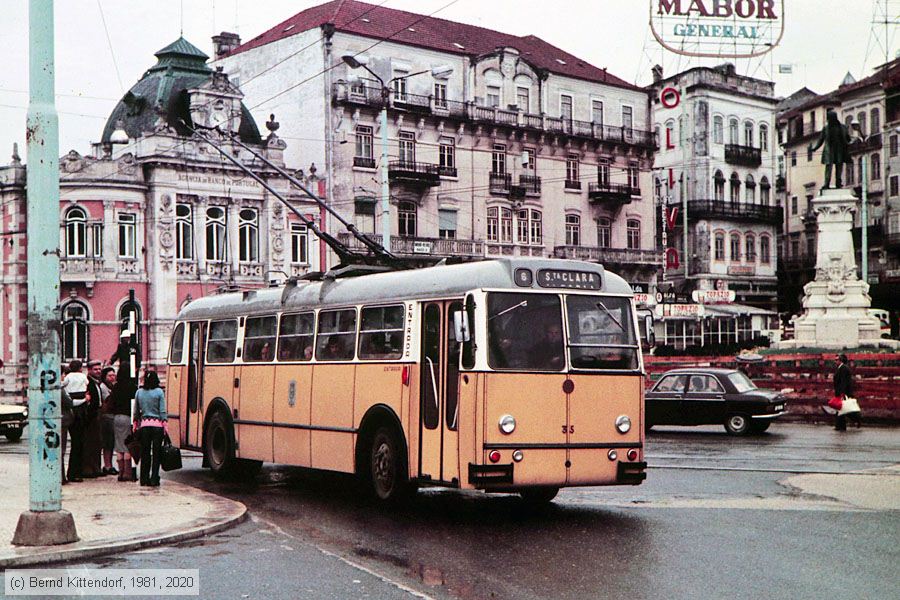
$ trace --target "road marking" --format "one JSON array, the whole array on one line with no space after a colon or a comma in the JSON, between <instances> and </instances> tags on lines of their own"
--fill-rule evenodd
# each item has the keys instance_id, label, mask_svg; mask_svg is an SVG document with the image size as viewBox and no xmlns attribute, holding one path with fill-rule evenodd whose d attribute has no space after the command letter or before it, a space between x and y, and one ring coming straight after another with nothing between
<instances>
[{"instance_id":1,"label":"road marking","mask_svg":"<svg viewBox=\"0 0 900 600\"><path fill-rule=\"evenodd\" d=\"M686 470L709 471L724 471L747 472L771 473L796 474L835 475L846 475L851 476L870 475L863 472L841 471L808 470L796 469L757 468L749 467L732 467L710 466L670 465L653 464L649 464L648 469ZM885 473L886 476L893 477L900 477L900 473Z\"/></svg>"}]
</instances>

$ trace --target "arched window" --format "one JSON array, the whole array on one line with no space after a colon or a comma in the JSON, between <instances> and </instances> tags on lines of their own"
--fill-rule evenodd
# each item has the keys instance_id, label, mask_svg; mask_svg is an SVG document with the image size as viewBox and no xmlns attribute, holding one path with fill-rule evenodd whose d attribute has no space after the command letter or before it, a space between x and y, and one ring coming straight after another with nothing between
<instances>
[{"instance_id":1,"label":"arched window","mask_svg":"<svg viewBox=\"0 0 900 600\"><path fill-rule=\"evenodd\" d=\"M224 261L227 257L226 230L226 214L224 208L217 206L209 206L206 212L206 259L212 261Z\"/></svg>"},{"instance_id":2,"label":"arched window","mask_svg":"<svg viewBox=\"0 0 900 600\"><path fill-rule=\"evenodd\" d=\"M755 192L756 184L752 174L747 174L745 181L745 202L748 204L755 204Z\"/></svg>"},{"instance_id":3,"label":"arched window","mask_svg":"<svg viewBox=\"0 0 900 600\"><path fill-rule=\"evenodd\" d=\"M251 208L245 208L239 211L239 261L244 262L258 262L259 258L259 235L258 214L256 210Z\"/></svg>"},{"instance_id":4,"label":"arched window","mask_svg":"<svg viewBox=\"0 0 900 600\"><path fill-rule=\"evenodd\" d=\"M870 131L873 136L881 132L880 116L880 112L877 107L870 110Z\"/></svg>"},{"instance_id":5,"label":"arched window","mask_svg":"<svg viewBox=\"0 0 900 600\"><path fill-rule=\"evenodd\" d=\"M655 198L662 198L662 183L659 177L654 177Z\"/></svg>"},{"instance_id":6,"label":"arched window","mask_svg":"<svg viewBox=\"0 0 900 600\"><path fill-rule=\"evenodd\" d=\"M723 173L719 170L717 170L714 176L714 198L716 201L723 202L724 200L725 184L725 179Z\"/></svg>"},{"instance_id":7,"label":"arched window","mask_svg":"<svg viewBox=\"0 0 900 600\"><path fill-rule=\"evenodd\" d=\"M769 130L767 124L761 124L759 128L759 144L761 152L769 152Z\"/></svg>"},{"instance_id":8,"label":"arched window","mask_svg":"<svg viewBox=\"0 0 900 600\"><path fill-rule=\"evenodd\" d=\"M767 177L763 176L760 182L760 203L766 206L770 205L771 200L770 195L770 190L771 188L770 183Z\"/></svg>"},{"instance_id":9,"label":"arched window","mask_svg":"<svg viewBox=\"0 0 900 600\"><path fill-rule=\"evenodd\" d=\"M636 219L628 219L626 224L627 226L627 249L640 249L640 241L641 233L640 229L641 227L640 220Z\"/></svg>"},{"instance_id":10,"label":"arched window","mask_svg":"<svg viewBox=\"0 0 900 600\"><path fill-rule=\"evenodd\" d=\"M598 226L598 248L609 248L611 245L611 220L608 218L602 217L597 220Z\"/></svg>"},{"instance_id":11,"label":"arched window","mask_svg":"<svg viewBox=\"0 0 900 600\"><path fill-rule=\"evenodd\" d=\"M398 206L398 212L399 222L398 235L402 237L415 237L417 229L417 207L415 202L407 201L401 201Z\"/></svg>"},{"instance_id":12,"label":"arched window","mask_svg":"<svg viewBox=\"0 0 900 600\"><path fill-rule=\"evenodd\" d=\"M849 186L854 184L854 167L852 163L846 166L846 182Z\"/></svg>"},{"instance_id":13,"label":"arched window","mask_svg":"<svg viewBox=\"0 0 900 600\"><path fill-rule=\"evenodd\" d=\"M87 224L86 226L87 217L85 211L79 207L73 207L67 211L65 220L66 234L66 257L85 257L87 242L86 238Z\"/></svg>"},{"instance_id":14,"label":"arched window","mask_svg":"<svg viewBox=\"0 0 900 600\"><path fill-rule=\"evenodd\" d=\"M740 190L741 184L740 179L737 173L733 172L730 179L730 198L731 202L736 203L740 202Z\"/></svg>"},{"instance_id":15,"label":"arched window","mask_svg":"<svg viewBox=\"0 0 900 600\"><path fill-rule=\"evenodd\" d=\"M87 307L79 301L70 301L62 307L61 313L62 317L62 360L67 362L75 359L84 360L88 358L89 348L89 338L88 315Z\"/></svg>"},{"instance_id":16,"label":"arched window","mask_svg":"<svg viewBox=\"0 0 900 600\"><path fill-rule=\"evenodd\" d=\"M142 316L141 306L135 301L126 300L121 306L119 312L120 332L128 330L130 326L132 312L134 315L134 320L136 335L137 346L141 348L142 336L141 328Z\"/></svg>"},{"instance_id":17,"label":"arched window","mask_svg":"<svg viewBox=\"0 0 900 600\"><path fill-rule=\"evenodd\" d=\"M770 237L766 235L762 235L760 238L760 262L763 264L769 264L771 259Z\"/></svg>"},{"instance_id":18,"label":"arched window","mask_svg":"<svg viewBox=\"0 0 900 600\"><path fill-rule=\"evenodd\" d=\"M746 121L744 124L744 145L749 147L753 147L754 130L754 126L752 122Z\"/></svg>"},{"instance_id":19,"label":"arched window","mask_svg":"<svg viewBox=\"0 0 900 600\"><path fill-rule=\"evenodd\" d=\"M876 153L871 156L871 174L870 179L877 182L881 177L881 167L880 154Z\"/></svg>"},{"instance_id":20,"label":"arched window","mask_svg":"<svg viewBox=\"0 0 900 600\"><path fill-rule=\"evenodd\" d=\"M725 236L724 232L716 232L714 240L714 254L715 260L720 261L725 261Z\"/></svg>"},{"instance_id":21,"label":"arched window","mask_svg":"<svg viewBox=\"0 0 900 600\"><path fill-rule=\"evenodd\" d=\"M739 142L738 137L739 123L737 118L731 118L729 121L729 144L738 144Z\"/></svg>"},{"instance_id":22,"label":"arched window","mask_svg":"<svg viewBox=\"0 0 900 600\"><path fill-rule=\"evenodd\" d=\"M752 234L747 234L745 237L745 254L746 262L751 263L756 263L756 253L755 236Z\"/></svg>"},{"instance_id":23,"label":"arched window","mask_svg":"<svg viewBox=\"0 0 900 600\"><path fill-rule=\"evenodd\" d=\"M713 142L717 144L722 144L724 141L724 120L722 116L716 115L713 119Z\"/></svg>"},{"instance_id":24,"label":"arched window","mask_svg":"<svg viewBox=\"0 0 900 600\"><path fill-rule=\"evenodd\" d=\"M866 136L866 127L867 123L866 114L863 110L857 114L857 121L859 124L859 131L861 135Z\"/></svg>"},{"instance_id":25,"label":"arched window","mask_svg":"<svg viewBox=\"0 0 900 600\"><path fill-rule=\"evenodd\" d=\"M732 233L730 237L730 258L731 262L740 262L741 258L741 236L736 233Z\"/></svg>"},{"instance_id":26,"label":"arched window","mask_svg":"<svg viewBox=\"0 0 900 600\"><path fill-rule=\"evenodd\" d=\"M180 203L176 205L176 259L183 260L190 260L194 258L193 245L192 208L190 204L184 203Z\"/></svg>"},{"instance_id":27,"label":"arched window","mask_svg":"<svg viewBox=\"0 0 900 600\"><path fill-rule=\"evenodd\" d=\"M580 246L580 215L568 214L565 218L565 227L566 245L571 246Z\"/></svg>"}]
</instances>

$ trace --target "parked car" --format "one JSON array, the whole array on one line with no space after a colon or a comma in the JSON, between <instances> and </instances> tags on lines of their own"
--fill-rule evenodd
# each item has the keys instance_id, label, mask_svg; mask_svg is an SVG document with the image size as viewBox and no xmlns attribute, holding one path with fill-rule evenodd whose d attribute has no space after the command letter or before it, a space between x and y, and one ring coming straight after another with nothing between
<instances>
[{"instance_id":1,"label":"parked car","mask_svg":"<svg viewBox=\"0 0 900 600\"><path fill-rule=\"evenodd\" d=\"M655 425L697 425L722 423L729 434L740 435L750 433L760 433L766 430L774 419L785 414L787 403L783 395L776 391L760 389L741 370L714 368L684 368L667 371L646 395L645 421L647 429Z\"/></svg>"},{"instance_id":2,"label":"parked car","mask_svg":"<svg viewBox=\"0 0 900 600\"><path fill-rule=\"evenodd\" d=\"M0 404L0 434L5 435L8 440L12 442L19 441L23 433L24 428L27 424L28 411L27 406L6 404Z\"/></svg>"}]
</instances>

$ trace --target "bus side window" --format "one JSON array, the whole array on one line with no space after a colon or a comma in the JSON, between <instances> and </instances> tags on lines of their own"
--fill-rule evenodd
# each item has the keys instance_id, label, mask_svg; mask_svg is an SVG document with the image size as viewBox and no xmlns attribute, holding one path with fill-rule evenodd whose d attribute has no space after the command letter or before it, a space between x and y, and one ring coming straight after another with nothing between
<instances>
[{"instance_id":1,"label":"bus side window","mask_svg":"<svg viewBox=\"0 0 900 600\"><path fill-rule=\"evenodd\" d=\"M171 346L169 358L169 363L175 365L182 364L183 360L184 340L184 323L179 323L174 330L171 340Z\"/></svg>"},{"instance_id":2,"label":"bus side window","mask_svg":"<svg viewBox=\"0 0 900 600\"><path fill-rule=\"evenodd\" d=\"M210 331L208 340L207 363L230 363L234 361L237 338L237 320L228 320L226 321L214 321L210 323Z\"/></svg>"},{"instance_id":3,"label":"bus side window","mask_svg":"<svg viewBox=\"0 0 900 600\"><path fill-rule=\"evenodd\" d=\"M320 311L316 344L316 359L321 361L350 360L354 358L356 342L356 309L346 309L344 310Z\"/></svg>"},{"instance_id":4,"label":"bus side window","mask_svg":"<svg viewBox=\"0 0 900 600\"><path fill-rule=\"evenodd\" d=\"M276 339L276 316L267 316L265 317L248 317L246 321L243 351L243 361L248 362L268 362L274 359L274 354Z\"/></svg>"},{"instance_id":5,"label":"bus side window","mask_svg":"<svg viewBox=\"0 0 900 600\"><path fill-rule=\"evenodd\" d=\"M476 347L475 343L477 326L475 319L475 301L473 295L467 295L465 303L465 309L468 316L469 328L469 340L463 343L462 354L462 367L465 369L472 369L475 365L475 357Z\"/></svg>"}]
</instances>

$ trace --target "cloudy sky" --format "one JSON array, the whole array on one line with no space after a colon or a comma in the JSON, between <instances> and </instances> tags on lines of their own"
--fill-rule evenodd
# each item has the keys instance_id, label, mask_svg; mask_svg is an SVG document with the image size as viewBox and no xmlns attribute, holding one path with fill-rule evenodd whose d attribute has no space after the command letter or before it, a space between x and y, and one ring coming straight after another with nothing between
<instances>
[{"instance_id":1,"label":"cloudy sky","mask_svg":"<svg viewBox=\"0 0 900 600\"><path fill-rule=\"evenodd\" d=\"M236 31L246 41L303 9L321 3L316 0L161 0L136 2L123 0L67 0L56 3L57 108L60 114L60 155L73 148L85 154L99 137L108 114L118 100L156 60L152 54L182 35L210 55L212 35L221 31ZM533 34L631 82L647 84L653 64L661 63L669 74L701 63L667 53L653 40L648 24L649 0L373 0L376 4L478 25L518 35ZM898 0L786 0L785 35L780 45L767 58L738 62L739 72L776 81L776 94L787 95L804 85L820 93L834 89L848 71L859 78L884 60L884 26L877 27L878 38L872 36L872 23L877 7L887 3L895 13ZM24 158L25 113L27 105L28 3L23 0L0 0L3 12L0 40L5 53L0 69L0 165L8 162L13 142L18 142ZM889 56L893 57L900 46L896 25L890 33ZM778 74L778 64L792 64L793 74Z\"/></svg>"}]
</instances>

